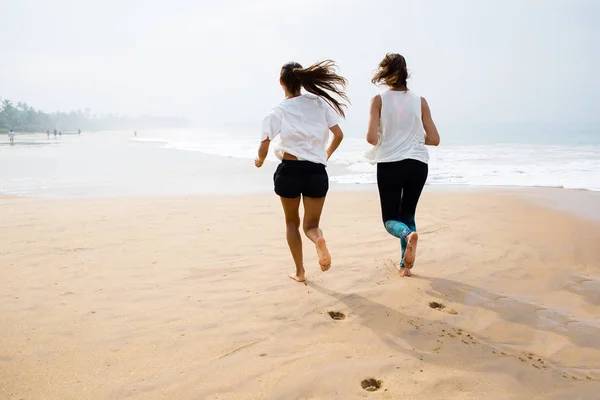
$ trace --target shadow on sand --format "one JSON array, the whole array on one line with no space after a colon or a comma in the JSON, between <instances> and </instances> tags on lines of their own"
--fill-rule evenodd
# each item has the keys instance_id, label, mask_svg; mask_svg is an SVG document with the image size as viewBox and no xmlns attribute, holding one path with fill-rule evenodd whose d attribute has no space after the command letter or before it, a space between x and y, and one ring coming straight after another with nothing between
<instances>
[{"instance_id":1,"label":"shadow on sand","mask_svg":"<svg viewBox=\"0 0 600 400\"><path fill-rule=\"evenodd\" d=\"M494 312L503 319L509 322L526 326L536 330L540 330L557 333L565 337L575 345L596 349L600 349L600 321L581 321L574 319L562 310L544 307L542 304L538 304L525 298L519 298L498 293L463 283L442 278L421 277L421 279L428 281L431 289L427 294L436 298L446 301L450 300L471 307L479 307Z\"/></svg>"}]
</instances>

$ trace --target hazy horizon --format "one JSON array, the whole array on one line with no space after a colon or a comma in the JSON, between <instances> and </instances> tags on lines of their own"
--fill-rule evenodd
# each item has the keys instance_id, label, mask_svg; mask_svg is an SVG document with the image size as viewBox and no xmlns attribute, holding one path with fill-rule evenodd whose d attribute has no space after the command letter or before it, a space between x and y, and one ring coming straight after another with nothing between
<instances>
[{"instance_id":1,"label":"hazy horizon","mask_svg":"<svg viewBox=\"0 0 600 400\"><path fill-rule=\"evenodd\" d=\"M369 82L374 68L387 51L405 54L412 76L409 86L428 99L436 119L448 123L533 122L598 122L597 106L600 102L600 81L592 74L600 58L600 28L594 25L600 15L600 4L592 0L565 1L549 0L480 2L476 1L382 1L374 5L366 1L304 1L302 5L272 0L250 1L232 0L214 3L204 1L178 0L167 3L132 1L67 1L11 0L0 3L2 58L0 62L0 97L23 102L47 112L90 108L96 114L154 115L182 117L196 123L231 124L259 121L283 96L278 83L279 67L291 59L306 65L323 58L333 58L350 83L348 93L353 103L348 112L348 123L359 127L366 119L369 98L379 90Z\"/></svg>"}]
</instances>

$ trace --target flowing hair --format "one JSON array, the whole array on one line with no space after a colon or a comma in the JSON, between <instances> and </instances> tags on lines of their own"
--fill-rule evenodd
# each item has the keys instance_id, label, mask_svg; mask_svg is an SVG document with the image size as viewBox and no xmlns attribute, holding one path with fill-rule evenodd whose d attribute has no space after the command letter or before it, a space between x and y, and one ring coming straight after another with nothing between
<instances>
[{"instance_id":1,"label":"flowing hair","mask_svg":"<svg viewBox=\"0 0 600 400\"><path fill-rule=\"evenodd\" d=\"M391 88L398 88L407 87L407 82L409 75L405 58L401 55L396 53L388 53L379 64L372 81L375 85L383 83Z\"/></svg>"},{"instance_id":2,"label":"flowing hair","mask_svg":"<svg viewBox=\"0 0 600 400\"><path fill-rule=\"evenodd\" d=\"M348 106L345 103L335 98L334 95L340 98L345 102L350 103L349 99L345 92L347 80L336 73L337 66L333 60L322 60L304 69L298 62L289 62L282 66L280 77L281 81L290 93L298 93L302 87L308 92L321 97L341 116L345 116L344 108Z\"/></svg>"}]
</instances>

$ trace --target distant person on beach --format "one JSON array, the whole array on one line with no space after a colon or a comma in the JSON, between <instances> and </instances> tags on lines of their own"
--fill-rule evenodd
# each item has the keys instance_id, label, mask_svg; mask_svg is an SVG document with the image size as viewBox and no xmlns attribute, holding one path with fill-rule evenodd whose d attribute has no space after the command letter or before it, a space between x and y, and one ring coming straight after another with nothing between
<instances>
[{"instance_id":1,"label":"distant person on beach","mask_svg":"<svg viewBox=\"0 0 600 400\"><path fill-rule=\"evenodd\" d=\"M137 137L137 131L134 131L134 136Z\"/></svg>"},{"instance_id":2,"label":"distant person on beach","mask_svg":"<svg viewBox=\"0 0 600 400\"><path fill-rule=\"evenodd\" d=\"M81 135L81 131L82 130L78 129L78 135Z\"/></svg>"},{"instance_id":3,"label":"distant person on beach","mask_svg":"<svg viewBox=\"0 0 600 400\"><path fill-rule=\"evenodd\" d=\"M415 216L417 205L428 175L428 167L429 155L425 145L437 146L440 141L439 133L432 119L431 112L426 100L407 88L408 71L405 58L401 55L389 53L382 60L372 80L374 84L385 84L388 89L373 97L371 101L367 140L374 147L365 155L373 163L377 163L377 179L383 223L387 232L401 240L401 255L398 269L402 276L411 276L411 269L415 262L418 237L416 229Z\"/></svg>"},{"instance_id":4,"label":"distant person on beach","mask_svg":"<svg viewBox=\"0 0 600 400\"><path fill-rule=\"evenodd\" d=\"M53 132L55 139L57 135L57 131L55 128Z\"/></svg>"},{"instance_id":5,"label":"distant person on beach","mask_svg":"<svg viewBox=\"0 0 600 400\"><path fill-rule=\"evenodd\" d=\"M50 136L50 134L49 130L46 130L47 138L48 140Z\"/></svg>"},{"instance_id":6,"label":"distant person on beach","mask_svg":"<svg viewBox=\"0 0 600 400\"><path fill-rule=\"evenodd\" d=\"M15 132L11 129L9 132L9 140L12 145L14 142Z\"/></svg>"},{"instance_id":7,"label":"distant person on beach","mask_svg":"<svg viewBox=\"0 0 600 400\"><path fill-rule=\"evenodd\" d=\"M333 95L347 101L345 90L347 81L336 73L334 61L326 60L304 68L297 62L286 63L281 69L279 81L285 94L285 100L273 108L262 124L262 139L255 162L256 167L261 168L268 153L270 142L279 135L280 142L275 149L275 154L281 161L274 174L274 191L280 197L285 216L287 240L297 271L289 277L298 282L305 282L299 209L300 201L303 200L304 210L303 229L306 236L315 244L321 270L326 271L331 267L331 257L319 225L321 215L329 185L328 175L326 171L327 161L343 140L343 133L338 124L340 116L344 116L343 109L346 105L337 100ZM333 138L328 145L329 131L333 132ZM302 87L309 93L301 94Z\"/></svg>"}]
</instances>

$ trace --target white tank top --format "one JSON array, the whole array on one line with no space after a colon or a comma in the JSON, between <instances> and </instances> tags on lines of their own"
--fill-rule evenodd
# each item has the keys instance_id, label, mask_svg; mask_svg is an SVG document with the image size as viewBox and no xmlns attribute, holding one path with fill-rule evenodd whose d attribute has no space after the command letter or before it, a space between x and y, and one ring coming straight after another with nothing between
<instances>
[{"instance_id":1,"label":"white tank top","mask_svg":"<svg viewBox=\"0 0 600 400\"><path fill-rule=\"evenodd\" d=\"M422 121L421 104L421 97L410 90L405 92L388 90L380 93L382 102L377 145L364 155L373 163L379 163L399 161L406 159L412 159L428 163L429 155L425 145L424 129Z\"/></svg>"}]
</instances>

